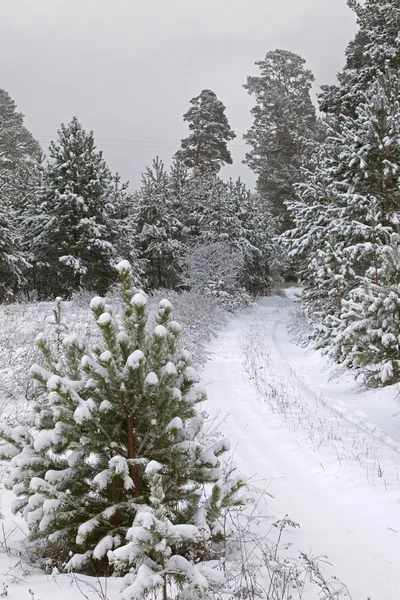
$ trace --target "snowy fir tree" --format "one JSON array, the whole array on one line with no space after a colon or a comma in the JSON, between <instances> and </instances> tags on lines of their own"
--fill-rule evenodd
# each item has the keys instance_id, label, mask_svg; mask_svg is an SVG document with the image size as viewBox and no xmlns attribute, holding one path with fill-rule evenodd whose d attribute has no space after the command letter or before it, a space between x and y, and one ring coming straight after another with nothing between
<instances>
[{"instance_id":1,"label":"snowy fir tree","mask_svg":"<svg viewBox=\"0 0 400 600\"><path fill-rule=\"evenodd\" d=\"M269 295L275 290L281 287L283 279L283 275L287 269L287 262L277 243L278 220L274 217L271 204L256 193L248 193L242 217L243 235L239 245L242 253L244 263L240 279L240 283L252 296Z\"/></svg>"},{"instance_id":2,"label":"snowy fir tree","mask_svg":"<svg viewBox=\"0 0 400 600\"><path fill-rule=\"evenodd\" d=\"M226 241L216 241L208 243L203 243L199 240L197 244L191 245L185 258L184 267L185 284L192 290L209 295L213 296L219 300L224 306L228 306L238 293L240 286L240 277L243 271L244 261L241 251Z\"/></svg>"},{"instance_id":3,"label":"snowy fir tree","mask_svg":"<svg viewBox=\"0 0 400 600\"><path fill-rule=\"evenodd\" d=\"M35 157L40 151L40 146L23 124L23 115L16 110L16 104L5 90L0 89L0 169L14 169L18 163Z\"/></svg>"},{"instance_id":4,"label":"snowy fir tree","mask_svg":"<svg viewBox=\"0 0 400 600\"><path fill-rule=\"evenodd\" d=\"M68 298L73 292L82 288L104 293L114 280L113 260L118 256L115 244L118 230L112 201L114 192L112 176L100 152L95 151L93 132L86 133L76 117L67 125L62 125L59 131L59 139L50 146L50 161L44 172L40 200L35 221L36 227L31 230L32 249L36 286L41 297L53 297L59 295Z\"/></svg>"},{"instance_id":5,"label":"snowy fir tree","mask_svg":"<svg viewBox=\"0 0 400 600\"><path fill-rule=\"evenodd\" d=\"M223 104L211 90L203 90L199 95L190 101L191 107L184 116L184 120L189 123L190 135L181 141L181 149L174 155L187 166L201 172L209 171L217 173L224 164L232 164L232 158L227 146L228 142L237 137L230 126L225 113L225 108Z\"/></svg>"},{"instance_id":6,"label":"snowy fir tree","mask_svg":"<svg viewBox=\"0 0 400 600\"><path fill-rule=\"evenodd\" d=\"M340 311L343 297L349 284L348 279L354 279L354 275L349 269L349 265L343 255L343 240L342 229L338 227L341 208L339 204L336 182L336 176L339 169L337 158L337 140L334 136L335 131L330 131L331 135L315 156L312 168L303 170L304 183L296 185L297 199L287 203L294 224L293 228L282 234L281 239L283 246L288 252L290 260L295 262L297 272L303 287L302 298L303 310L315 327L316 322L318 334L326 316L335 315Z\"/></svg>"},{"instance_id":7,"label":"snowy fir tree","mask_svg":"<svg viewBox=\"0 0 400 600\"><path fill-rule=\"evenodd\" d=\"M346 53L346 64L343 70L338 76L338 85L322 86L322 92L319 97L320 109L326 113L339 114L355 117L357 106L364 101L363 95L379 73L387 67L396 71L400 66L400 8L398 0L367 0L363 3L353 0L347 0L349 7L356 13L359 30L354 39L348 46Z\"/></svg>"},{"instance_id":8,"label":"snowy fir tree","mask_svg":"<svg viewBox=\"0 0 400 600\"><path fill-rule=\"evenodd\" d=\"M200 193L201 204L193 203L193 208L200 206L201 210L200 215L196 215L193 211L191 216L201 223L200 232L200 239L202 243L206 244L210 242L223 241L233 242L241 237L241 230L240 215L236 210L237 206L231 193L229 186L218 177L211 175L206 175L201 178L195 177L193 183ZM190 211L190 203L187 209Z\"/></svg>"},{"instance_id":9,"label":"snowy fir tree","mask_svg":"<svg viewBox=\"0 0 400 600\"><path fill-rule=\"evenodd\" d=\"M384 385L392 385L400 381L400 361L399 357L400 337L400 235L390 243L379 250L381 266L377 284L376 273L359 279L359 286L351 290L348 300L344 300L342 310L334 331L335 334L330 355L338 362L354 370L357 375L361 375L366 386L377 387Z\"/></svg>"},{"instance_id":10,"label":"snowy fir tree","mask_svg":"<svg viewBox=\"0 0 400 600\"><path fill-rule=\"evenodd\" d=\"M167 288L176 288L180 282L181 261L183 253L182 230L183 226L180 220L180 195L176 191L175 186L179 186L178 175L171 178L165 169L162 161L157 158L153 161L152 167L147 169L142 178L142 185L136 197L136 214L135 218L136 226L136 245L139 257L143 262L145 281L150 289Z\"/></svg>"},{"instance_id":11,"label":"snowy fir tree","mask_svg":"<svg viewBox=\"0 0 400 600\"><path fill-rule=\"evenodd\" d=\"M304 300L309 313L321 319L317 329L320 345L327 346L333 358L364 373L368 382L392 383L399 370L389 357L393 353L394 333L398 327L398 312L396 308L396 295L398 291L398 272L396 261L400 223L399 218L400 207L398 198L400 158L400 127L399 79L397 73L388 72L379 75L364 97L364 102L358 107L356 118L342 117L325 146L325 156L316 160L318 167L307 175L307 181L299 187L299 201L289 204L295 223L295 228L283 237L288 240L291 253L302 258L302 275L306 290ZM377 363L386 365L382 375Z\"/></svg>"},{"instance_id":12,"label":"snowy fir tree","mask_svg":"<svg viewBox=\"0 0 400 600\"><path fill-rule=\"evenodd\" d=\"M276 50L266 54L265 59L256 63L260 70L260 76L249 76L244 87L255 99L255 105L251 111L254 121L249 131L243 137L252 148L246 155L245 162L257 176L257 187L262 197L272 203L274 214L283 217L282 229L287 229L290 223L284 202L294 198L293 184L301 180L300 168L307 153L307 140L317 138L321 131L311 99L310 92L314 78L311 72L305 68L305 60L290 51Z\"/></svg>"},{"instance_id":13,"label":"snowy fir tree","mask_svg":"<svg viewBox=\"0 0 400 600\"><path fill-rule=\"evenodd\" d=\"M35 426L30 429L0 426L2 440L1 456L12 460L9 484L17 497L13 510L23 513L30 531L30 537L46 557L68 569L99 573L109 569L127 575L124 599L145 599L153 588L158 588L166 599L165 590L174 585L185 598L203 597L221 579L202 562L213 557L216 546L226 535L223 523L228 510L244 504L239 492L245 483L244 477L222 469L221 457L229 448L228 440L218 437L208 441L203 431L203 418L198 406L204 398L204 391L198 387L199 376L191 366L190 355L177 347L181 328L171 317L172 307L167 300L161 300L153 325L149 321L146 295L133 287L132 271L128 262L123 260L118 267L121 281L122 313L118 315L98 296L91 301L91 309L100 334L98 343L88 346L72 334L57 337L53 342L41 333L36 341L43 355L43 364L32 367L32 375L38 386Z\"/></svg>"},{"instance_id":14,"label":"snowy fir tree","mask_svg":"<svg viewBox=\"0 0 400 600\"><path fill-rule=\"evenodd\" d=\"M16 110L16 104L5 90L0 89L0 303L6 300L12 300L25 282L29 265L27 258L27 254L23 252L23 244L26 232L23 221L25 209L29 204L33 187L33 174L36 170L36 166L41 159L41 154L39 145L23 124L23 115Z\"/></svg>"},{"instance_id":15,"label":"snowy fir tree","mask_svg":"<svg viewBox=\"0 0 400 600\"><path fill-rule=\"evenodd\" d=\"M23 255L21 238L16 227L16 216L12 206L4 197L2 188L0 182L0 303L7 301L11 301L24 282L24 273L27 267L29 266Z\"/></svg>"},{"instance_id":16,"label":"snowy fir tree","mask_svg":"<svg viewBox=\"0 0 400 600\"><path fill-rule=\"evenodd\" d=\"M276 241L276 220L273 216L270 205L256 194L251 193L240 180L225 182L215 175L207 173L191 176L182 191L182 219L186 248L186 267L190 266L189 270L183 272L182 278L185 283L187 277L192 286L195 275L193 269L200 256L204 258L210 253L210 260L214 264L214 252L220 243L224 255L230 247L233 268L240 266L237 281L239 289L244 288L252 295L270 292L272 288L279 285L283 262ZM201 269L203 278L207 269Z\"/></svg>"}]
</instances>

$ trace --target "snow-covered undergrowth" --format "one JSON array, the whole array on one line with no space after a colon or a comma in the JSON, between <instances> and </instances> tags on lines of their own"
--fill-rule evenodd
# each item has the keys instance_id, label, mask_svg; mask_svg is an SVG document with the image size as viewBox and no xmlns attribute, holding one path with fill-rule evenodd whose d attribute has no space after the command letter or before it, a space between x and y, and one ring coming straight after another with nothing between
<instances>
[{"instance_id":1,"label":"snow-covered undergrowth","mask_svg":"<svg viewBox=\"0 0 400 600\"><path fill-rule=\"evenodd\" d=\"M24 416L29 406L28 402L33 393L31 380L29 372L31 365L39 359L39 353L34 343L36 336L44 330L51 328L53 320L52 314L54 302L24 302L0 306L0 416L10 418L18 411L18 423L24 422ZM160 299L167 296L171 298L176 318L182 326L186 349L191 352L196 367L200 367L207 359L206 345L211 338L225 322L225 313L214 298L203 294L188 292L181 293L159 290L149 297L149 313L154 313ZM89 305L92 295L88 293L76 294L73 300L62 303L62 315L64 328L73 332L78 332L81 337L87 339L97 335L97 331L89 316ZM114 305L118 305L118 294L110 294L106 300Z\"/></svg>"}]
</instances>

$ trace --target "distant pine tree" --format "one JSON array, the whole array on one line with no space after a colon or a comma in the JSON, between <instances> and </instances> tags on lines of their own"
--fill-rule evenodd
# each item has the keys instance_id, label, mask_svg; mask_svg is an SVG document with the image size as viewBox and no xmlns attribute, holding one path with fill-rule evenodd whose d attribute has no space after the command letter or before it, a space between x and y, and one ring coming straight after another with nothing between
<instances>
[{"instance_id":1,"label":"distant pine tree","mask_svg":"<svg viewBox=\"0 0 400 600\"><path fill-rule=\"evenodd\" d=\"M16 104L5 90L0 89L0 171L3 169L14 169L20 160L27 160L37 156L40 152L40 145L23 124L23 115L16 110Z\"/></svg>"},{"instance_id":2,"label":"distant pine tree","mask_svg":"<svg viewBox=\"0 0 400 600\"><path fill-rule=\"evenodd\" d=\"M262 73L258 76L248 77L245 87L249 94L254 96L256 103L251 112L255 120L249 131L243 137L252 148L246 155L245 162L257 176L257 188L262 197L271 204L275 215L281 217L281 229L287 229L290 225L290 219L285 207L285 201L295 198L293 184L301 181L301 168L308 154L307 141L322 135L322 129L316 117L316 112L311 100L310 92L314 77L310 71L304 67L306 61L292 52L279 50L267 53L265 59L256 63Z\"/></svg>"},{"instance_id":3,"label":"distant pine tree","mask_svg":"<svg viewBox=\"0 0 400 600\"><path fill-rule=\"evenodd\" d=\"M5 201L0 189L0 303L7 301L11 301L24 282L24 272L29 265L25 259L21 247L21 238L16 227L16 216L12 206L9 202Z\"/></svg>"},{"instance_id":4,"label":"distant pine tree","mask_svg":"<svg viewBox=\"0 0 400 600\"><path fill-rule=\"evenodd\" d=\"M139 258L143 264L145 280L150 289L164 288L176 288L180 282L181 259L184 251L183 247L180 199L180 195L175 187L180 185L175 177L171 178L165 169L162 161L157 157L143 175L141 188L136 196L136 229L135 240Z\"/></svg>"},{"instance_id":5,"label":"distant pine tree","mask_svg":"<svg viewBox=\"0 0 400 600\"><path fill-rule=\"evenodd\" d=\"M40 146L23 124L23 115L16 110L16 104L5 90L0 89L0 302L11 300L26 282L28 266L28 253L24 251L24 243L26 239L26 232L23 221L27 208L32 200L31 193L35 185L35 178L36 166L41 159Z\"/></svg>"},{"instance_id":6,"label":"distant pine tree","mask_svg":"<svg viewBox=\"0 0 400 600\"><path fill-rule=\"evenodd\" d=\"M225 108L223 104L211 90L203 90L200 95L189 101L192 106L184 116L184 120L188 122L191 134L181 142L181 149L175 154L176 158L183 162L187 167L192 168L199 172L209 172L217 173L224 164L232 164L232 158L227 146L228 142L236 137L230 126L225 113Z\"/></svg>"}]
</instances>

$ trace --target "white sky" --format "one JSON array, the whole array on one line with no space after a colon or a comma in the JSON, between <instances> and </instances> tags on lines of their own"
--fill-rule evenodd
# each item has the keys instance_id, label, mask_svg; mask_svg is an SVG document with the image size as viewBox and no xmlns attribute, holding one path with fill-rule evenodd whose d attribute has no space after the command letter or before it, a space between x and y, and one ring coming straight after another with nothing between
<instances>
[{"instance_id":1,"label":"white sky","mask_svg":"<svg viewBox=\"0 0 400 600\"><path fill-rule=\"evenodd\" d=\"M288 49L303 56L316 78L316 90L322 83L333 83L344 62L344 50L356 30L355 17L343 0L0 0L0 54L2 58L0 86L8 91L26 116L26 124L46 149L61 122L67 122L76 114L86 128L94 130L96 140L111 168L120 172L124 179L130 179L132 189L139 185L140 174L157 154L168 163L188 129L181 116L188 109L189 100L205 88L213 89L227 108L226 114L238 137L231 144L234 166L224 169L223 176L240 176L250 184L253 180L246 166L241 164L245 151L242 136L251 124L251 99L242 87L248 75L259 74L254 62L263 59L266 53L277 48Z\"/></svg>"}]
</instances>

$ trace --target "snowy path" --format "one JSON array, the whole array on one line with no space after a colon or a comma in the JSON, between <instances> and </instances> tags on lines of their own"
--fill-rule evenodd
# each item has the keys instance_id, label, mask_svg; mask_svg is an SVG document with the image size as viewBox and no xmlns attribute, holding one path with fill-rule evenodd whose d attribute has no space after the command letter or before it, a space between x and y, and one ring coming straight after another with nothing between
<instances>
[{"instance_id":1,"label":"snowy path","mask_svg":"<svg viewBox=\"0 0 400 600\"><path fill-rule=\"evenodd\" d=\"M203 373L203 381L208 391L208 412L230 414L221 427L235 447L235 461L240 469L264 483L275 498L268 500L268 512L274 520L287 514L302 527L290 532L290 540L299 551L312 552L315 556L326 554L334 569L330 571L346 583L354 600L400 600L400 415L400 405L396 402L394 389L376 392L356 393L357 386L348 375L336 381L329 381L330 371L325 360L317 354L292 344L288 338L287 327L294 307L291 298L265 298L254 307L235 317L210 345L212 356Z\"/></svg>"}]
</instances>

